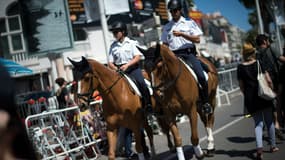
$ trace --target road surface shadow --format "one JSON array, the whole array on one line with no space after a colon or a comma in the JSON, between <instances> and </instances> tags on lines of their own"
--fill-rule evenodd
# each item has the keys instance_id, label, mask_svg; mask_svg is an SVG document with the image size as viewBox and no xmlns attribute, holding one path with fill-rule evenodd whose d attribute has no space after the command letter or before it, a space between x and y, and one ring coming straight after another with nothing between
<instances>
[{"instance_id":1,"label":"road surface shadow","mask_svg":"<svg viewBox=\"0 0 285 160\"><path fill-rule=\"evenodd\" d=\"M231 142L236 143L249 143L255 141L255 137L240 137L234 136L236 137L230 137L226 138Z\"/></svg>"},{"instance_id":2,"label":"road surface shadow","mask_svg":"<svg viewBox=\"0 0 285 160\"><path fill-rule=\"evenodd\" d=\"M255 149L249 150L235 150L231 149L233 150L216 150L215 153L216 155L220 154L221 155L227 155L232 158L241 157L246 157L250 159L255 159L255 156L254 155L256 151Z\"/></svg>"}]
</instances>

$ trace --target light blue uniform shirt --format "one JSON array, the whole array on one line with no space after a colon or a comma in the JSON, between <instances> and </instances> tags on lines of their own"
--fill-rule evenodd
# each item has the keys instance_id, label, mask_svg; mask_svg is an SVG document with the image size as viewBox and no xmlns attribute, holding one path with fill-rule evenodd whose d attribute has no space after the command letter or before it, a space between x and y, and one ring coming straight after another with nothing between
<instances>
[{"instance_id":1,"label":"light blue uniform shirt","mask_svg":"<svg viewBox=\"0 0 285 160\"><path fill-rule=\"evenodd\" d=\"M134 57L134 56L138 55L143 56L141 52L138 50L136 46L138 45L137 41L131 40L130 38L126 37L125 37L123 42L122 43L118 41L113 42L110 48L109 55L109 62L111 62L117 65L120 65L125 64L132 60Z\"/></svg>"},{"instance_id":2,"label":"light blue uniform shirt","mask_svg":"<svg viewBox=\"0 0 285 160\"><path fill-rule=\"evenodd\" d=\"M163 27L163 33L162 31L161 41L168 44L170 49L173 50L183 49L188 48L192 46L192 42L180 36L174 36L173 33L174 30L179 31L185 33L189 35L196 35L194 36L202 35L203 33L199 27L196 23L196 22L190 19L187 19L187 21L184 17L180 16L182 17L176 22L172 20Z\"/></svg>"}]
</instances>

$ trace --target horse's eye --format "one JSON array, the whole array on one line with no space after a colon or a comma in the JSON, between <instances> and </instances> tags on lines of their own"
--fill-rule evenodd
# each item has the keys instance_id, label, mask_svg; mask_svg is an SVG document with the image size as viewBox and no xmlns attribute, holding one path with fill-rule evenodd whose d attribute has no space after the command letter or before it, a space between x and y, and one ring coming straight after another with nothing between
<instances>
[{"instance_id":1,"label":"horse's eye","mask_svg":"<svg viewBox=\"0 0 285 160\"><path fill-rule=\"evenodd\" d=\"M85 81L89 81L90 79L89 75L88 77L87 75L86 78L85 76L83 80Z\"/></svg>"}]
</instances>

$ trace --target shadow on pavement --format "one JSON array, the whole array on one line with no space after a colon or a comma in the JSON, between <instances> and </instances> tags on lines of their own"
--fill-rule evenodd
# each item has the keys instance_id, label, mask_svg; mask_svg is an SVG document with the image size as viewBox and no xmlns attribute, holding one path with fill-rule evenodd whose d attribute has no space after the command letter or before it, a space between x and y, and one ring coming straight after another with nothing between
<instances>
[{"instance_id":1,"label":"shadow on pavement","mask_svg":"<svg viewBox=\"0 0 285 160\"><path fill-rule=\"evenodd\" d=\"M215 154L217 155L221 154L222 155L227 155L231 158L242 157L247 157L251 159L255 159L254 154L257 151L254 149L250 150L216 150Z\"/></svg>"},{"instance_id":2,"label":"shadow on pavement","mask_svg":"<svg viewBox=\"0 0 285 160\"><path fill-rule=\"evenodd\" d=\"M229 137L227 138L230 142L237 143L250 143L254 141L255 141L255 137Z\"/></svg>"}]
</instances>

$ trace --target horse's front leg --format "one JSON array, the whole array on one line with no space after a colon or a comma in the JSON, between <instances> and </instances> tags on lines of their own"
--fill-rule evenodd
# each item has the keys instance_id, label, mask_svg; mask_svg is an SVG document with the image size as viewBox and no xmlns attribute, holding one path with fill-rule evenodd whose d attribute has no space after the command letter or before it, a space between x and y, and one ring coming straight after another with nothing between
<instances>
[{"instance_id":1,"label":"horse's front leg","mask_svg":"<svg viewBox=\"0 0 285 160\"><path fill-rule=\"evenodd\" d=\"M117 144L117 129L107 129L107 136L109 148L108 153L108 159L111 160L115 160L116 142Z\"/></svg>"},{"instance_id":2,"label":"horse's front leg","mask_svg":"<svg viewBox=\"0 0 285 160\"><path fill-rule=\"evenodd\" d=\"M139 160L145 160L144 153L143 155L142 141L141 143L142 137L141 139L142 135L141 133L142 133L139 127L138 127L133 131L135 138L135 143L136 141L135 145L136 151L137 151Z\"/></svg>"},{"instance_id":3,"label":"horse's front leg","mask_svg":"<svg viewBox=\"0 0 285 160\"><path fill-rule=\"evenodd\" d=\"M153 138L153 131L151 127L147 122L147 121L146 119L144 123L145 129L145 130L149 139L149 141L151 149L152 156L155 156L156 152L155 154L155 148Z\"/></svg>"},{"instance_id":4,"label":"horse's front leg","mask_svg":"<svg viewBox=\"0 0 285 160\"><path fill-rule=\"evenodd\" d=\"M178 159L179 160L185 160L185 157L183 152L182 143L182 139L179 133L179 130L178 129L175 121L172 121L170 124L170 130L174 138L174 141L176 148Z\"/></svg>"},{"instance_id":5,"label":"horse's front leg","mask_svg":"<svg viewBox=\"0 0 285 160\"><path fill-rule=\"evenodd\" d=\"M198 115L196 110L196 106L193 106L191 112L189 116L188 114L188 116L190 120L191 136L191 141L193 146L194 152L197 158L198 159L202 159L204 156L204 154L199 144L198 129Z\"/></svg>"},{"instance_id":6,"label":"horse's front leg","mask_svg":"<svg viewBox=\"0 0 285 160\"><path fill-rule=\"evenodd\" d=\"M205 126L206 131L207 135L207 151L206 155L211 157L214 156L215 151L215 147L213 133L214 118L214 114L210 114L208 117L208 120L206 125Z\"/></svg>"}]
</instances>

